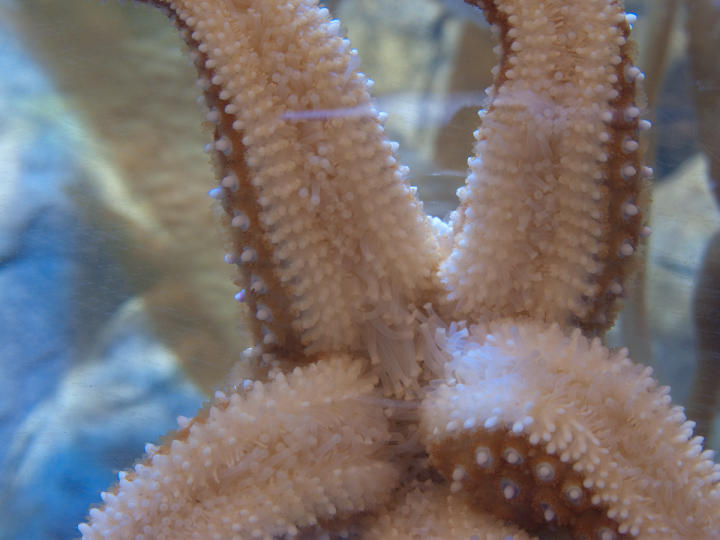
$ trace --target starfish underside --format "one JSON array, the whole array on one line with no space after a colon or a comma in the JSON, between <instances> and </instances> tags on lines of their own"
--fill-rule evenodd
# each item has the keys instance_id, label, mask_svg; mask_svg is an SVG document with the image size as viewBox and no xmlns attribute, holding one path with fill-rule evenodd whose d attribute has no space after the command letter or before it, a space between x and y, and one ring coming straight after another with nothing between
<instances>
[{"instance_id":1,"label":"starfish underside","mask_svg":"<svg viewBox=\"0 0 720 540\"><path fill-rule=\"evenodd\" d=\"M83 538L278 538L332 534L370 538L523 538L536 530L565 528L580 539L632 536L709 538L718 531L719 471L679 407L671 407L668 389L658 386L648 369L603 346L599 337L612 322L632 257L645 231L637 201L649 170L640 165L638 133L645 125L634 99L640 72L630 61L630 19L616 0L474 0L498 33L500 59L459 205L449 224L425 215L395 155L397 144L384 139L381 114L373 108L366 80L338 23L312 0L151 0L170 15L190 49L215 129L213 147L220 186L211 192L225 210L231 248L226 261L237 264L257 343L246 355L266 372L258 380L235 381L161 446L148 445L146 458L120 479L80 528Z\"/></svg>"}]
</instances>

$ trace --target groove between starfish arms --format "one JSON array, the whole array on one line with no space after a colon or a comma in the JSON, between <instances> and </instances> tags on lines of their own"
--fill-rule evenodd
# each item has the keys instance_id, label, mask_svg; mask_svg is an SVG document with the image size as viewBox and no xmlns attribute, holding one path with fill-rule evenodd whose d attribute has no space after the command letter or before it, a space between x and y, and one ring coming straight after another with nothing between
<instances>
[{"instance_id":1,"label":"groove between starfish arms","mask_svg":"<svg viewBox=\"0 0 720 540\"><path fill-rule=\"evenodd\" d=\"M224 210L230 248L226 261L239 267L239 298L247 305L256 343L244 356L258 371L257 379L234 380L192 419L179 418L180 428L162 446L146 445L146 457L120 478L79 528L83 538L283 538L319 536L373 538L526 538L539 531L566 529L576 538L711 538L719 535L720 470L683 414L646 368L601 344L602 333L612 324L635 253L648 231L642 222L641 192L651 171L640 163L639 132L648 127L635 100L642 72L631 63L629 37L633 19L616 0L473 0L497 32L499 60L457 210L448 223L427 216L396 157L397 144L384 139L383 118L369 99L370 81L357 70L357 55L327 11L310 0L148 0L168 13L191 52L214 131L212 149L219 186L210 192Z\"/></svg>"}]
</instances>

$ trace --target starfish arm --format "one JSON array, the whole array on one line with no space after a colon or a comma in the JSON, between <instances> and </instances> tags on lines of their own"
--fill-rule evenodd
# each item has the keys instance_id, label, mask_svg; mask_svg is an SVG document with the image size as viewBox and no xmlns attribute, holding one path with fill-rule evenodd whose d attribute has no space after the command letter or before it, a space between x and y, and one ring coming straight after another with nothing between
<instances>
[{"instance_id":1,"label":"starfish arm","mask_svg":"<svg viewBox=\"0 0 720 540\"><path fill-rule=\"evenodd\" d=\"M447 366L446 383L439 385L424 401L421 414L432 461L452 482L451 491L470 493L478 505L531 530L545 523L570 527L579 537L613 538L616 533L655 538L710 538L720 530L720 467L712 462L712 451L702 451L702 437L692 437L693 422L687 421L681 407L671 407L668 387L659 387L651 377L652 369L631 362L625 350L612 353L597 340L587 340L577 329L569 334L558 327L533 323L493 322L487 335L479 326L457 339L448 339L452 359Z\"/></svg>"},{"instance_id":2,"label":"starfish arm","mask_svg":"<svg viewBox=\"0 0 720 540\"><path fill-rule=\"evenodd\" d=\"M396 503L389 510L377 517L373 517L373 523L363 531L364 540L466 540L470 538L480 540L528 540L532 538L515 526L504 523L491 515L478 512L461 497L448 493L445 488L429 481L424 483L415 482L395 496Z\"/></svg>"},{"instance_id":3,"label":"starfish arm","mask_svg":"<svg viewBox=\"0 0 720 540\"><path fill-rule=\"evenodd\" d=\"M613 301L622 291L621 285L627 264L642 232L642 219L637 207L642 182L638 148L639 112L635 102L635 83L641 75L629 60L629 25L619 2L603 0L507 0L475 0L500 35L500 58L488 107L475 134L477 141L465 187L460 190L460 206L454 217L455 249L440 271L460 317L477 320L522 316L577 326L594 333L607 327L613 319Z\"/></svg>"},{"instance_id":4,"label":"starfish arm","mask_svg":"<svg viewBox=\"0 0 720 540\"><path fill-rule=\"evenodd\" d=\"M190 48L209 109L208 120L215 125L214 152L221 186L210 193L221 200L229 219L233 248L225 259L241 267L246 300L251 310L256 337L264 352L283 351L300 357L324 351L361 349L362 324L382 311L389 326L401 319L375 307L392 303L405 308L432 288L438 248L430 224L406 179L406 168L397 164L396 143L385 140L381 114L373 108L368 91L371 82L358 69L358 56L340 32L339 20L330 20L326 9L319 9L316 0L292 0L284 2L224 0L152 0L170 12Z\"/></svg>"},{"instance_id":5,"label":"starfish arm","mask_svg":"<svg viewBox=\"0 0 720 540\"><path fill-rule=\"evenodd\" d=\"M363 360L347 356L332 356L284 375L277 371L267 384L248 381L240 391L217 395L214 404L175 434L173 440L159 447L149 446L146 459L128 473L122 473L115 489L102 495L104 506L90 511L89 521L79 527L84 538L122 539L205 538L268 538L285 534L295 536L298 528L373 508L387 498L397 482L398 473L382 453L389 438L388 424L378 400L374 397L375 377L363 373Z\"/></svg>"}]
</instances>

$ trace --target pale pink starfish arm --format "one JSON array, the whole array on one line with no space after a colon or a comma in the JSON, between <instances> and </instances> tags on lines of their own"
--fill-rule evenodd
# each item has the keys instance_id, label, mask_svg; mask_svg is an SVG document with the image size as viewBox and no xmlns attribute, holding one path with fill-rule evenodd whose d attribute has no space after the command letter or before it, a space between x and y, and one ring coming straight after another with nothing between
<instances>
[{"instance_id":1,"label":"pale pink starfish arm","mask_svg":"<svg viewBox=\"0 0 720 540\"><path fill-rule=\"evenodd\" d=\"M79 526L84 539L153 540L195 538L266 538L297 534L299 529L373 509L388 499L399 478L399 471L387 460L388 423L376 391L376 378L365 373L365 361L336 354L286 374L274 372L267 383L247 381L229 395L217 393L213 404L174 434L173 439L159 448L148 444L146 458L127 473L121 473L118 485L102 496L104 506L91 510L88 522Z\"/></svg>"},{"instance_id":2,"label":"pale pink starfish arm","mask_svg":"<svg viewBox=\"0 0 720 540\"><path fill-rule=\"evenodd\" d=\"M635 99L635 83L642 73L629 61L629 25L620 2L603 0L572 2L561 0L476 0L469 2L481 6L499 34L501 52L488 108L476 133L477 143L465 187L460 190L460 205L454 220L456 248L440 270L451 299L457 303L457 317L478 320L517 316L582 327L593 333L609 327L614 315L614 299L623 292L622 284L628 260L637 246L643 223L637 207L642 186L638 132L643 125Z\"/></svg>"},{"instance_id":3,"label":"pale pink starfish arm","mask_svg":"<svg viewBox=\"0 0 720 540\"><path fill-rule=\"evenodd\" d=\"M358 55L341 35L339 21L330 20L326 9L318 9L314 1L266 2L230 0L152 0L173 15L194 57L209 108L208 119L216 125L214 146L220 186L211 193L222 201L231 223L233 249L226 259L241 266L247 300L261 351L310 355L327 350L361 350L363 328L368 319L381 319L388 326L404 323L408 304L428 300L422 296L432 289L437 261L437 247L429 221L405 179L407 169L397 164L396 144L385 140L381 117L369 100L370 81L358 70Z\"/></svg>"},{"instance_id":4,"label":"pale pink starfish arm","mask_svg":"<svg viewBox=\"0 0 720 540\"><path fill-rule=\"evenodd\" d=\"M651 376L652 369L631 362L625 349L612 353L597 340L587 340L577 328L571 333L540 323L506 321L493 323L489 329L476 327L460 336L448 335L445 345L452 359L446 366L445 381L427 397L422 406L423 429L433 463L451 480L451 492L468 493L479 506L532 530L545 523L567 527L578 537L614 538L616 533L653 538L712 538L720 529L720 466L712 462L713 452L702 450L702 437L692 437L694 423L687 420L681 407L670 405L669 387L660 387Z\"/></svg>"}]
</instances>

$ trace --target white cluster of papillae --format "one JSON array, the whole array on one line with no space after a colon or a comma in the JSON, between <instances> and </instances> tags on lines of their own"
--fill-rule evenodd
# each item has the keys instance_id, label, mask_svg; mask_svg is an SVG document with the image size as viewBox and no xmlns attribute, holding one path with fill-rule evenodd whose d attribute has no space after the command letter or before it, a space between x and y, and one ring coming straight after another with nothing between
<instances>
[{"instance_id":1,"label":"white cluster of papillae","mask_svg":"<svg viewBox=\"0 0 720 540\"><path fill-rule=\"evenodd\" d=\"M505 63L485 117L451 237L447 226L432 226L395 160L395 144L384 140L381 119L370 103L365 76L356 71L356 56L326 11L311 0L153 0L177 17L213 75L200 86L214 85L236 131L243 134L241 150L221 135L213 149L243 163L257 196L258 234L270 246L277 280L290 300L294 329L303 347L278 361L305 363L287 373L275 368L266 382L245 382L228 394L218 393L212 406L178 431L171 443L147 449L147 458L119 481L80 528L84 538L289 538L319 530L361 532L368 538L527 538L523 532L487 516L462 497L463 488L479 489L470 470L458 468L442 483L417 461L447 440L470 441L478 433L508 430L582 475L583 485L569 490L570 503L586 489L596 510L608 513L620 533L658 537L709 538L720 529L720 474L679 408L671 408L667 389L658 388L647 370L563 325L584 315L584 300L597 293L593 280L609 255L602 239L612 225L603 174L636 177L637 170L605 171L612 116L608 117L624 38L624 14L615 0L488 0L485 5L506 22ZM495 457L522 467L518 452L496 456L467 442L467 451L479 468ZM381 394L417 397L423 404L388 402ZM236 214L232 226L248 225L249 217ZM536 475L541 482L553 471L544 465ZM249 249L236 256L248 264L254 257ZM635 153L637 142L629 139L622 148ZM498 498L512 498L515 491L500 489ZM558 515L546 508L545 519L551 523ZM220 196L233 186L223 178Z\"/></svg>"}]
</instances>

